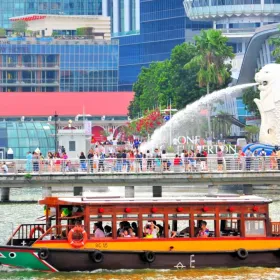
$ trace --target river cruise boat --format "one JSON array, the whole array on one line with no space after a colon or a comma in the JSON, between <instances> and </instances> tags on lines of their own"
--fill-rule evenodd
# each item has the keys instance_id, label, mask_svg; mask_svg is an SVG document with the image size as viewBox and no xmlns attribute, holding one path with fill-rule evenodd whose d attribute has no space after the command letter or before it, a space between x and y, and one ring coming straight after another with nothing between
<instances>
[{"instance_id":1,"label":"river cruise boat","mask_svg":"<svg viewBox=\"0 0 280 280\"><path fill-rule=\"evenodd\" d=\"M210 267L234 267L249 266L280 267L280 223L271 221L269 215L269 204L273 201L256 196L234 196L137 199L108 198L74 197L70 198L48 197L38 202L45 208L45 214L39 223L33 224L22 224L15 230L5 246L0 246L0 264L9 266L26 268L43 271L92 271L98 269L190 269Z\"/></svg>"}]
</instances>

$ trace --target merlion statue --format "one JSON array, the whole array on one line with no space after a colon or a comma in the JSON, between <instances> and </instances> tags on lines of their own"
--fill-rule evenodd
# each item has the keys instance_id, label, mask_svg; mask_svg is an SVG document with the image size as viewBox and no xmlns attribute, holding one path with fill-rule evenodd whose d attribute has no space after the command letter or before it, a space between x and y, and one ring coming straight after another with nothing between
<instances>
[{"instance_id":1,"label":"merlion statue","mask_svg":"<svg viewBox=\"0 0 280 280\"><path fill-rule=\"evenodd\" d=\"M261 118L261 124L259 138L259 142L264 144L275 145L280 145L280 64L267 64L255 75L255 79L257 83L259 83L258 89L260 90L260 99L254 99L254 103L255 102L260 112Z\"/></svg>"}]
</instances>

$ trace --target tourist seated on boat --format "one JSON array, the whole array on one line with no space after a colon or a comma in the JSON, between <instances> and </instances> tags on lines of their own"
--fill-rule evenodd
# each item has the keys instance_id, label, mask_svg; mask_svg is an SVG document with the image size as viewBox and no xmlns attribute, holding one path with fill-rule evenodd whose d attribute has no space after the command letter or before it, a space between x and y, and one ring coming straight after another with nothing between
<instances>
[{"instance_id":1,"label":"tourist seated on boat","mask_svg":"<svg viewBox=\"0 0 280 280\"><path fill-rule=\"evenodd\" d=\"M128 232L128 231L126 228L123 233L123 236L121 237L128 238L132 237Z\"/></svg>"},{"instance_id":2,"label":"tourist seated on boat","mask_svg":"<svg viewBox=\"0 0 280 280\"><path fill-rule=\"evenodd\" d=\"M94 224L94 230L93 234L94 232L94 237L97 238L104 238L105 236L104 232L101 228L101 226L99 222L95 223Z\"/></svg>"},{"instance_id":3,"label":"tourist seated on boat","mask_svg":"<svg viewBox=\"0 0 280 280\"><path fill-rule=\"evenodd\" d=\"M138 227L136 222L132 222L131 226L136 237L137 235L138 237Z\"/></svg>"},{"instance_id":4,"label":"tourist seated on boat","mask_svg":"<svg viewBox=\"0 0 280 280\"><path fill-rule=\"evenodd\" d=\"M208 238L209 236L209 229L205 226L207 226L207 222L206 221L202 221L200 224L200 229L197 235L197 237L204 238Z\"/></svg>"},{"instance_id":5,"label":"tourist seated on boat","mask_svg":"<svg viewBox=\"0 0 280 280\"><path fill-rule=\"evenodd\" d=\"M191 227L189 226L185 228L186 229L181 230L179 234L182 235L183 235L187 234L189 236L190 235ZM194 236L198 236L197 235L200 229L199 227L196 227L195 222L193 222L194 230Z\"/></svg>"},{"instance_id":6,"label":"tourist seated on boat","mask_svg":"<svg viewBox=\"0 0 280 280\"><path fill-rule=\"evenodd\" d=\"M117 231L117 235L120 236L121 236L122 232L123 234L124 228L124 222L120 222L119 225L119 227Z\"/></svg>"},{"instance_id":7,"label":"tourist seated on boat","mask_svg":"<svg viewBox=\"0 0 280 280\"><path fill-rule=\"evenodd\" d=\"M128 233L131 237L135 237L136 235L131 226L129 229L128 227Z\"/></svg>"},{"instance_id":8,"label":"tourist seated on boat","mask_svg":"<svg viewBox=\"0 0 280 280\"><path fill-rule=\"evenodd\" d=\"M155 225L159 228L159 231L157 235L159 237L164 237L164 227L162 225L158 224Z\"/></svg>"},{"instance_id":9,"label":"tourist seated on boat","mask_svg":"<svg viewBox=\"0 0 280 280\"><path fill-rule=\"evenodd\" d=\"M159 227L153 222L148 222L150 223L147 223L144 229L145 238L157 238L158 236L159 231Z\"/></svg>"},{"instance_id":10,"label":"tourist seated on boat","mask_svg":"<svg viewBox=\"0 0 280 280\"><path fill-rule=\"evenodd\" d=\"M112 228L108 225L107 224L104 228L105 237L112 237Z\"/></svg>"},{"instance_id":11,"label":"tourist seated on boat","mask_svg":"<svg viewBox=\"0 0 280 280\"><path fill-rule=\"evenodd\" d=\"M172 231L170 228L170 225L168 225L168 236L169 238L173 238L176 237L177 233L176 231Z\"/></svg>"}]
</instances>

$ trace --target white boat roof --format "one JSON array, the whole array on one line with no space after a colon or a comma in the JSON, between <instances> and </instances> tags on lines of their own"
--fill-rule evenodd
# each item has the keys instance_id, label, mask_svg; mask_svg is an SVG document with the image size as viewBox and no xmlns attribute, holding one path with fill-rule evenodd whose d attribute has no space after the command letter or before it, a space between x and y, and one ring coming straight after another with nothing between
<instances>
[{"instance_id":1,"label":"white boat roof","mask_svg":"<svg viewBox=\"0 0 280 280\"><path fill-rule=\"evenodd\" d=\"M59 197L58 200L62 202L76 203L85 204L89 204L112 203L117 204L130 203L174 203L178 202L183 203L181 202L190 203L198 203L202 202L215 203L229 202L233 203L237 202L238 203L247 202L254 203L271 203L273 200L253 195L218 195L216 196L201 196L179 197L173 197L167 198L169 197L151 198L135 198L109 197L92 197L88 196L66 197Z\"/></svg>"}]
</instances>

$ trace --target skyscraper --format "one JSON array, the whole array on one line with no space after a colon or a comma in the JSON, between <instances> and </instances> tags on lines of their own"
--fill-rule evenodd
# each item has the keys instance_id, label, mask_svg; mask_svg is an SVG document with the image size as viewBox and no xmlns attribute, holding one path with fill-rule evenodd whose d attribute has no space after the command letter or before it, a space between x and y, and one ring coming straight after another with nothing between
<instances>
[{"instance_id":1,"label":"skyscraper","mask_svg":"<svg viewBox=\"0 0 280 280\"><path fill-rule=\"evenodd\" d=\"M210 28L211 24L207 22L192 22L186 17L183 5L181 0L135 0L135 20L131 20L135 23L135 29L131 28L128 33L124 33L118 24L116 29L116 17L113 12L113 37L116 33L115 31L121 31L118 37L120 44L120 67L119 90L131 90L133 84L137 79L142 67L148 67L152 62L161 61L169 58L172 50L176 46L186 41L188 30L199 30L202 28ZM126 23L127 17L124 18ZM120 0L122 2L127 0Z\"/></svg>"}]
</instances>

